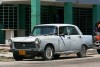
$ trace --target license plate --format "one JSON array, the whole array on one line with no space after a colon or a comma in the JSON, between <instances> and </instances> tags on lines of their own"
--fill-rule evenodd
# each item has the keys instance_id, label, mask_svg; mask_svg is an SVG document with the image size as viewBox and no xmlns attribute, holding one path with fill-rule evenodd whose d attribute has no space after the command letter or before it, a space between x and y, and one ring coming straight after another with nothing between
<instances>
[{"instance_id":1,"label":"license plate","mask_svg":"<svg viewBox=\"0 0 100 67\"><path fill-rule=\"evenodd\" d=\"M26 55L26 51L24 50L19 50L19 55Z\"/></svg>"}]
</instances>

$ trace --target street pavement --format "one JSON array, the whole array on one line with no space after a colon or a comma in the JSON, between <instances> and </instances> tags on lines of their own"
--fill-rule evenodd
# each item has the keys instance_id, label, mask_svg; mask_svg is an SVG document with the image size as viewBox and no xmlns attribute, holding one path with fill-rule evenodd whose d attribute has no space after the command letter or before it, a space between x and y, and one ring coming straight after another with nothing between
<instances>
[{"instance_id":1,"label":"street pavement","mask_svg":"<svg viewBox=\"0 0 100 67\"><path fill-rule=\"evenodd\" d=\"M98 54L94 54L96 55L87 55L87 57L83 58L77 58L74 56L72 56L68 57L68 56L64 58L62 58L55 60L43 61L39 60L33 61L35 60L28 60L18 61L4 62L0 62L0 67L100 67L100 55Z\"/></svg>"},{"instance_id":2,"label":"street pavement","mask_svg":"<svg viewBox=\"0 0 100 67\"><path fill-rule=\"evenodd\" d=\"M61 58L60 58L56 60L45 61L39 60L34 60L26 59L22 61L14 61L14 60L7 62L2 62L1 60L0 65L0 67L100 67L100 55L98 54L97 53L96 49L89 49L87 52L87 56L84 58L77 58L76 54L72 54L65 56L67 55L62 55ZM7 47L0 47L0 56L7 57L13 57L13 56L12 52L9 52L9 49L11 48Z\"/></svg>"}]
</instances>

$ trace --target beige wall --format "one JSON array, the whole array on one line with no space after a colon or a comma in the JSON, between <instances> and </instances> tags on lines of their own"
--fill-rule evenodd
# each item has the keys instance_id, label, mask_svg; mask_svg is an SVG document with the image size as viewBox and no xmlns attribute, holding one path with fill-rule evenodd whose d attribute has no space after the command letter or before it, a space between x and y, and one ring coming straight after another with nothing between
<instances>
[{"instance_id":1,"label":"beige wall","mask_svg":"<svg viewBox=\"0 0 100 67\"><path fill-rule=\"evenodd\" d=\"M0 5L1 3L8 4L30 4L30 1L32 0L0 0ZM42 0L40 1L45 1L43 2L47 1L50 2L48 1L54 2L57 0Z\"/></svg>"},{"instance_id":2,"label":"beige wall","mask_svg":"<svg viewBox=\"0 0 100 67\"><path fill-rule=\"evenodd\" d=\"M3 2L1 3L8 4L29 4L30 2L30 0L0 0L1 1Z\"/></svg>"}]
</instances>

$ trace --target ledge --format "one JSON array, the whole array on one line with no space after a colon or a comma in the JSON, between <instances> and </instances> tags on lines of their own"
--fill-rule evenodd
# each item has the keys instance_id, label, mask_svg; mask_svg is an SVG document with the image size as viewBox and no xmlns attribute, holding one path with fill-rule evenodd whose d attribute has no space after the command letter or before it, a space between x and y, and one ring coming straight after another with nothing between
<instances>
[{"instance_id":1,"label":"ledge","mask_svg":"<svg viewBox=\"0 0 100 67\"><path fill-rule=\"evenodd\" d=\"M9 31L20 30L26 30L24 29L2 29L0 30Z\"/></svg>"}]
</instances>

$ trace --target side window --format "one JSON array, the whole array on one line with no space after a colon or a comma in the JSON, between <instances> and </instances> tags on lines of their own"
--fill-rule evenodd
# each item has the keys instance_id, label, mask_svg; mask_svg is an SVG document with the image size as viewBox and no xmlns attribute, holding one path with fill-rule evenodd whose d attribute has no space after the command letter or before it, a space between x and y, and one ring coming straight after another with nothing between
<instances>
[{"instance_id":1,"label":"side window","mask_svg":"<svg viewBox=\"0 0 100 67\"><path fill-rule=\"evenodd\" d=\"M68 30L69 35L79 35L79 34L75 28L73 27L68 27L67 30L68 28L67 32Z\"/></svg>"},{"instance_id":2,"label":"side window","mask_svg":"<svg viewBox=\"0 0 100 67\"><path fill-rule=\"evenodd\" d=\"M65 27L59 27L59 34L63 34L68 35L67 30L67 28Z\"/></svg>"}]
</instances>

